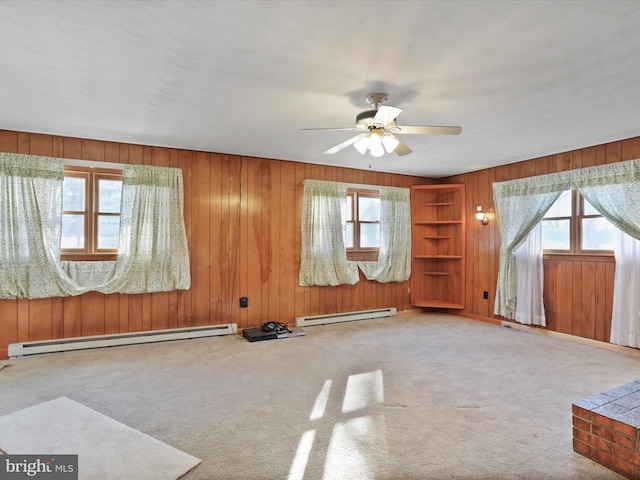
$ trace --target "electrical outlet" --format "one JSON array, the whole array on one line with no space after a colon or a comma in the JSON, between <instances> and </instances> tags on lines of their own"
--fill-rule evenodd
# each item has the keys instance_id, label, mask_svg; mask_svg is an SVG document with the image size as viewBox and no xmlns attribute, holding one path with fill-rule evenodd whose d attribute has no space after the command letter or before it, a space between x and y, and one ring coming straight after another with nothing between
<instances>
[{"instance_id":1,"label":"electrical outlet","mask_svg":"<svg viewBox=\"0 0 640 480\"><path fill-rule=\"evenodd\" d=\"M240 307L243 308L247 308L248 306L248 297L240 297L239 301L240 303Z\"/></svg>"},{"instance_id":2,"label":"electrical outlet","mask_svg":"<svg viewBox=\"0 0 640 480\"><path fill-rule=\"evenodd\" d=\"M483 297L484 299L488 299L489 298L488 295L488 291L484 291L483 293Z\"/></svg>"}]
</instances>

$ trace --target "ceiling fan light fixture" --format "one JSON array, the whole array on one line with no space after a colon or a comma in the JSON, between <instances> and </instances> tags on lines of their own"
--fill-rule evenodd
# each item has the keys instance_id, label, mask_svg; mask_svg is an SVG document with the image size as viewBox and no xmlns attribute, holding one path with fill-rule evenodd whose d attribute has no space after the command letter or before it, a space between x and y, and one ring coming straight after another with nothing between
<instances>
[{"instance_id":1,"label":"ceiling fan light fixture","mask_svg":"<svg viewBox=\"0 0 640 480\"><path fill-rule=\"evenodd\" d=\"M370 155L373 157L380 157L384 156L385 152L384 147L383 149L382 144L378 144L374 148L370 148Z\"/></svg>"},{"instance_id":2,"label":"ceiling fan light fixture","mask_svg":"<svg viewBox=\"0 0 640 480\"><path fill-rule=\"evenodd\" d=\"M352 145L363 155L368 151L371 156L376 157L384 156L385 152L389 153L393 152L400 142L393 135L383 134L382 129L372 128L368 134L363 134L360 139Z\"/></svg>"},{"instance_id":3,"label":"ceiling fan light fixture","mask_svg":"<svg viewBox=\"0 0 640 480\"><path fill-rule=\"evenodd\" d=\"M369 135L368 140L368 148L372 156L376 157L380 157L384 155L385 151L382 141L383 135L379 129L372 129Z\"/></svg>"},{"instance_id":4,"label":"ceiling fan light fixture","mask_svg":"<svg viewBox=\"0 0 640 480\"><path fill-rule=\"evenodd\" d=\"M399 144L400 143L398 139L391 135L387 133L382 137L381 141L387 153L391 153L395 151L396 148Z\"/></svg>"},{"instance_id":5,"label":"ceiling fan light fixture","mask_svg":"<svg viewBox=\"0 0 640 480\"><path fill-rule=\"evenodd\" d=\"M368 137L364 137L358 141L353 144L356 149L357 149L359 153L364 155L366 153L368 146Z\"/></svg>"}]
</instances>

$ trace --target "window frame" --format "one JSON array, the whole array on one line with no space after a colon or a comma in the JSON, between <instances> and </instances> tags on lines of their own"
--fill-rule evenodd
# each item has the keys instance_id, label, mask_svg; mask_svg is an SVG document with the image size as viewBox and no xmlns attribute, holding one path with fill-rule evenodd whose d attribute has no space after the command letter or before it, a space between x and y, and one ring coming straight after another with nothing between
<instances>
[{"instance_id":1,"label":"window frame","mask_svg":"<svg viewBox=\"0 0 640 480\"><path fill-rule=\"evenodd\" d=\"M375 224L380 225L380 219L374 222L370 221L363 221L359 220L359 197L381 199L380 190L365 188L348 187L347 192L347 197L351 197L351 212L347 211L347 215L346 224L353 224L354 246L346 249L347 256L347 260L352 261L377 261L379 256L379 247L360 247L360 224L366 224L370 225Z\"/></svg>"},{"instance_id":2,"label":"window frame","mask_svg":"<svg viewBox=\"0 0 640 480\"><path fill-rule=\"evenodd\" d=\"M561 220L569 220L569 250L551 249L543 249L543 255L558 256L564 255L567 256L614 256L613 250L591 250L582 248L583 219L588 218L605 218L600 214L584 214L584 205L585 199L576 188L571 188L571 216L547 217L543 217L542 222L546 221Z\"/></svg>"},{"instance_id":3,"label":"window frame","mask_svg":"<svg viewBox=\"0 0 640 480\"><path fill-rule=\"evenodd\" d=\"M99 188L100 180L123 180L123 170L108 168L90 167L64 164L64 177L70 177L85 178L85 205L83 211L63 210L61 215L69 214L84 215L84 232L85 244L83 249L61 248L61 261L103 261L116 260L118 249L98 249L98 221L101 216L115 216L120 217L120 213L106 212L99 211Z\"/></svg>"}]
</instances>

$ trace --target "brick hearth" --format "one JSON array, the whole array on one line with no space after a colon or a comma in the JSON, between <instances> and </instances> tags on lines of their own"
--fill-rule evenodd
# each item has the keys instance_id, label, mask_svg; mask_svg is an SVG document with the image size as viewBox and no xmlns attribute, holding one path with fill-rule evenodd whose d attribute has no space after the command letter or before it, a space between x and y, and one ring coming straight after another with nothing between
<instances>
[{"instance_id":1,"label":"brick hearth","mask_svg":"<svg viewBox=\"0 0 640 480\"><path fill-rule=\"evenodd\" d=\"M573 448L577 452L631 479L640 480L640 380L612 389L572 404L573 420Z\"/></svg>"}]
</instances>

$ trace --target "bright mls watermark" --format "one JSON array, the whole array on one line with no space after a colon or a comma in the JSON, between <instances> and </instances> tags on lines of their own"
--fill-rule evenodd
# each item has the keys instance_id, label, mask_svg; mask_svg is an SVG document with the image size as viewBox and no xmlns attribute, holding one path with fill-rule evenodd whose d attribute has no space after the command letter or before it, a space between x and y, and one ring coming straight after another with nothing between
<instances>
[{"instance_id":1,"label":"bright mls watermark","mask_svg":"<svg viewBox=\"0 0 640 480\"><path fill-rule=\"evenodd\" d=\"M0 480L44 479L51 480L78 480L78 455L17 455L0 455Z\"/></svg>"}]
</instances>

